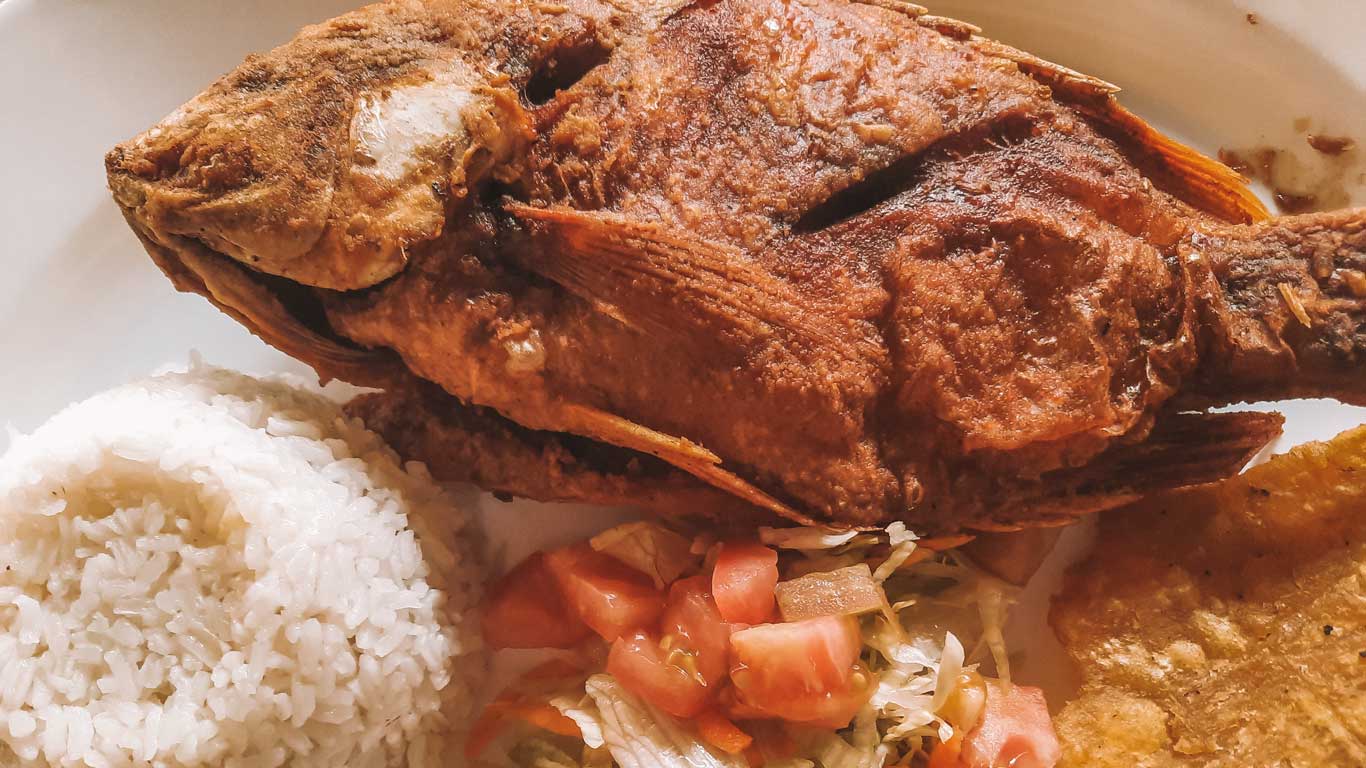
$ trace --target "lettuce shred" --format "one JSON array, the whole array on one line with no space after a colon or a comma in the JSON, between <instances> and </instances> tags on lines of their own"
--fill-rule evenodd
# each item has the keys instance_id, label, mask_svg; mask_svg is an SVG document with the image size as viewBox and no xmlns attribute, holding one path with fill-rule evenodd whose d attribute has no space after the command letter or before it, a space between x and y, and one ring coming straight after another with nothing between
<instances>
[{"instance_id":1,"label":"lettuce shred","mask_svg":"<svg viewBox=\"0 0 1366 768\"><path fill-rule=\"evenodd\" d=\"M720 753L704 744L678 720L656 709L627 691L611 675L599 674L589 678L585 688L597 709L600 728L607 747L619 768L748 768L742 757Z\"/></svg>"}]
</instances>

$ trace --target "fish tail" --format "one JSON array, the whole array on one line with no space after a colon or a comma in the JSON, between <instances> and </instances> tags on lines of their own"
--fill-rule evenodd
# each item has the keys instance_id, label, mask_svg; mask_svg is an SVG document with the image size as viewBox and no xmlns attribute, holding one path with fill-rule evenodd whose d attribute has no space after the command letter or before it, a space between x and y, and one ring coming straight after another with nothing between
<instances>
[{"instance_id":1,"label":"fish tail","mask_svg":"<svg viewBox=\"0 0 1366 768\"><path fill-rule=\"evenodd\" d=\"M1202 363L1203 390L1227 401L1293 397L1332 397L1354 404L1366 404L1366 208L1276 218L1257 224L1230 228L1214 234L1196 233L1190 237L1182 260L1208 269L1214 285L1201 299L1205 348Z\"/></svg>"}]
</instances>

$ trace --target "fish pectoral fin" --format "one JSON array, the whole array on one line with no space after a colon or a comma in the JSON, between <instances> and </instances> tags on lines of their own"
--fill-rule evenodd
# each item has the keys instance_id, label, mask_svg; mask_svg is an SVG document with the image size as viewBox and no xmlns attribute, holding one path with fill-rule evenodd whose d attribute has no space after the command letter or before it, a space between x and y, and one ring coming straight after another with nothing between
<instances>
[{"instance_id":1,"label":"fish pectoral fin","mask_svg":"<svg viewBox=\"0 0 1366 768\"><path fill-rule=\"evenodd\" d=\"M750 346L777 340L787 347L838 349L859 342L812 301L804 298L788 283L770 273L734 247L704 241L614 214L557 208L538 208L511 202L504 209L529 228L538 245L519 258L523 266L555 282L626 323L714 354L722 343Z\"/></svg>"},{"instance_id":2,"label":"fish pectoral fin","mask_svg":"<svg viewBox=\"0 0 1366 768\"><path fill-rule=\"evenodd\" d=\"M772 512L788 520L804 525L815 525L814 520L721 466L721 459L706 448L682 437L666 434L600 409L567 402L557 408L557 421L568 431L656 457L731 495L759 508Z\"/></svg>"},{"instance_id":3,"label":"fish pectoral fin","mask_svg":"<svg viewBox=\"0 0 1366 768\"><path fill-rule=\"evenodd\" d=\"M842 349L842 331L823 314L803 308L792 286L769 274L734 248L677 235L659 227L600 212L537 208L510 202L504 209L528 228L538 247L521 249L520 263L598 307L610 307L612 316L704 355L723 354L725 349L745 348L776 341L781 348ZM557 407L557 427L655 456L747 502L800 524L812 524L812 519L724 467L719 457L685 438L668 435L604 411L579 404L565 404Z\"/></svg>"}]
</instances>

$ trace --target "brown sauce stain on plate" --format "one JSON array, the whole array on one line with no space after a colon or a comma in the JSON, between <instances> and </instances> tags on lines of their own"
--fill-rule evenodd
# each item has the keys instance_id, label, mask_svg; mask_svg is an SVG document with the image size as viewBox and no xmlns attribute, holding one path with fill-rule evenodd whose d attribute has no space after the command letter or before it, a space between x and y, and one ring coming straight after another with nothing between
<instances>
[{"instance_id":1,"label":"brown sauce stain on plate","mask_svg":"<svg viewBox=\"0 0 1366 768\"><path fill-rule=\"evenodd\" d=\"M1317 151L1323 154L1331 156L1339 156L1355 149L1356 143L1353 139L1347 137L1331 136L1316 134L1307 135L1307 143Z\"/></svg>"},{"instance_id":2,"label":"brown sauce stain on plate","mask_svg":"<svg viewBox=\"0 0 1366 768\"><path fill-rule=\"evenodd\" d=\"M1312 157L1288 148L1263 145L1244 148L1221 148L1218 154L1220 160L1251 179L1262 182L1269 188L1276 207L1280 213L1293 214L1342 208L1352 205L1353 191L1366 183L1356 141L1350 137L1308 132L1311 122L1308 118L1297 118L1293 125L1296 131L1305 135L1306 142L1317 154Z\"/></svg>"}]
</instances>

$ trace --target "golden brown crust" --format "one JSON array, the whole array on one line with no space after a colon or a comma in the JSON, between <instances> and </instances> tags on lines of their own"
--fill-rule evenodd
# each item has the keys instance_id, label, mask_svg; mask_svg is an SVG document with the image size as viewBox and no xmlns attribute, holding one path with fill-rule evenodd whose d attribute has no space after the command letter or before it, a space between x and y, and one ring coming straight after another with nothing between
<instances>
[{"instance_id":1,"label":"golden brown crust","mask_svg":"<svg viewBox=\"0 0 1366 768\"><path fill-rule=\"evenodd\" d=\"M393 381L384 392L362 395L348 404L346 410L377 432L405 459L423 461L436 479L446 482L472 482L491 492L545 501L571 501L609 506L637 506L665 516L709 518L727 523L759 518L761 511L650 456L574 435L529 430L486 409L465 405L429 383L408 377Z\"/></svg>"},{"instance_id":2,"label":"golden brown crust","mask_svg":"<svg viewBox=\"0 0 1366 768\"><path fill-rule=\"evenodd\" d=\"M1356 428L1327 443L1309 443L1221 484L1158 495L1103 516L1095 552L1070 575L1053 609L1053 625L1086 679L1081 691L1056 720L1065 755L1062 765L1095 768L1122 766L1359 765L1366 759L1366 584L1366 428Z\"/></svg>"},{"instance_id":3,"label":"golden brown crust","mask_svg":"<svg viewBox=\"0 0 1366 768\"><path fill-rule=\"evenodd\" d=\"M1183 258L1193 232L1243 242L1241 223L1264 215L1237 174L1161 136L1116 104L1110 85L981 38L976 29L897 2L726 0L711 2L415 0L370 7L320 26L218 82L179 117L110 154L110 182L121 205L180 285L205 293L267 338L320 357L314 339L395 352L407 370L529 429L578 434L657 457L747 502L789 517L871 526L898 518L935 533L1055 523L1132 498L1135 487L1102 487L1096 475L1148 437L1168 403L1197 376L1232 392L1230 368L1246 335L1226 331L1270 306L1219 305L1222 277ZM1180 469L1180 453L1156 440L1146 475L1186 483L1216 465L1225 473L1265 426L1244 422L1245 431L1202 443L1223 461ZM226 273L199 251L208 248L297 283L250 279L225 292ZM394 184L367 188L399 136L413 137L412 162ZM1336 346L1359 315L1353 304L1331 307L1333 336L1291 347L1311 357ZM1338 392L1358 366L1352 356L1306 386ZM1331 240L1319 236L1259 264L1302 260ZM451 138L412 127L418 115L451 122ZM1267 223L1260 233L1301 227L1292 220Z\"/></svg>"},{"instance_id":4,"label":"golden brown crust","mask_svg":"<svg viewBox=\"0 0 1366 768\"><path fill-rule=\"evenodd\" d=\"M1352 278L1366 270L1366 216L1357 210L1288 217L1268 224L1198 234L1183 251L1185 260L1205 260L1218 288L1209 292L1202 310L1214 318L1204 326L1221 337L1209 341L1201 391L1216 401L1229 402L1273 396L1327 396L1366 405L1366 291L1353 284Z\"/></svg>"}]
</instances>

